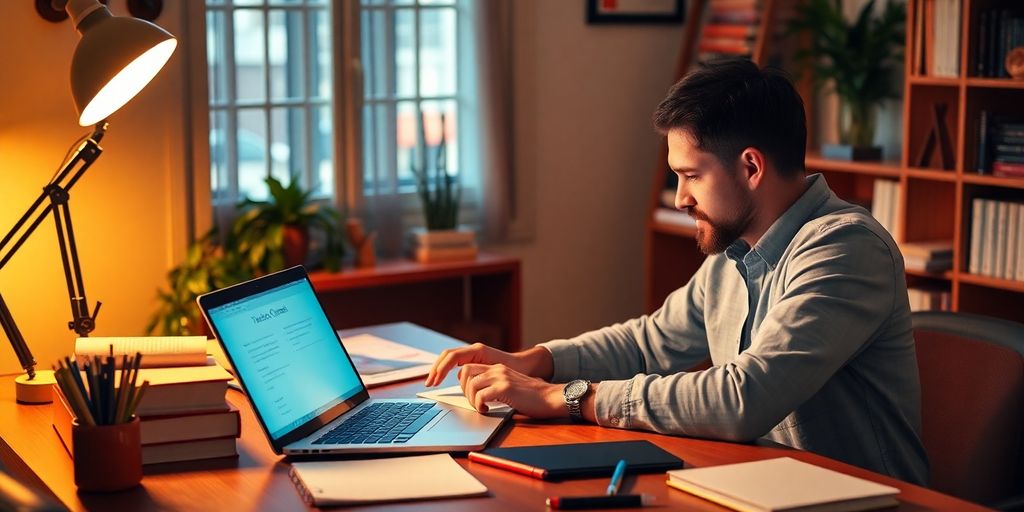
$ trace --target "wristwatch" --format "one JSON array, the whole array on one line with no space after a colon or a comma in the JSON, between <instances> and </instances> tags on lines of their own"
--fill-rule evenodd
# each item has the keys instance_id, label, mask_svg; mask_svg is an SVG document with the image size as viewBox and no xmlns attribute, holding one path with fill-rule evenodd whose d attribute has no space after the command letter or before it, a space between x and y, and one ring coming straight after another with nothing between
<instances>
[{"instance_id":1,"label":"wristwatch","mask_svg":"<svg viewBox=\"0 0 1024 512\"><path fill-rule=\"evenodd\" d=\"M566 384L563 391L565 403L566 403L570 417L574 421L579 422L584 420L580 408L582 398L589 392L591 383L587 380L577 379Z\"/></svg>"}]
</instances>

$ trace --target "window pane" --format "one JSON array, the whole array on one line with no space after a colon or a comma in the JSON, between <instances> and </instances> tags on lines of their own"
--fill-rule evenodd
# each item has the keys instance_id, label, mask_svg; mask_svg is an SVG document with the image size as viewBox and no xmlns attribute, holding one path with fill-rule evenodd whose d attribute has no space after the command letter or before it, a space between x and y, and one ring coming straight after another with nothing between
<instances>
[{"instance_id":1,"label":"window pane","mask_svg":"<svg viewBox=\"0 0 1024 512\"><path fill-rule=\"evenodd\" d=\"M303 29L302 13L294 10L274 10L269 13L269 54L271 97L275 99L302 99L305 95L303 46L301 36Z\"/></svg>"},{"instance_id":2,"label":"window pane","mask_svg":"<svg viewBox=\"0 0 1024 512\"><path fill-rule=\"evenodd\" d=\"M455 5L455 0L419 0L420 5Z\"/></svg>"},{"instance_id":3,"label":"window pane","mask_svg":"<svg viewBox=\"0 0 1024 512\"><path fill-rule=\"evenodd\" d=\"M420 14L420 96L454 95L456 90L456 15L454 9L446 8L423 9Z\"/></svg>"},{"instance_id":4,"label":"window pane","mask_svg":"<svg viewBox=\"0 0 1024 512\"><path fill-rule=\"evenodd\" d=\"M394 15L394 26L396 85L395 85L396 95L401 98L416 97L416 38L415 11L411 9L397 9Z\"/></svg>"},{"instance_id":5,"label":"window pane","mask_svg":"<svg viewBox=\"0 0 1024 512\"><path fill-rule=\"evenodd\" d=\"M228 146L229 142L234 146L232 141L228 141L225 135L230 132L227 125L228 117L226 111L213 109L210 113L210 143L211 189L214 203L222 202L231 198L231 184L230 163L228 159L230 149Z\"/></svg>"},{"instance_id":6,"label":"window pane","mask_svg":"<svg viewBox=\"0 0 1024 512\"><path fill-rule=\"evenodd\" d=\"M213 104L222 104L228 101L227 92L227 82L228 70L226 42L221 35L225 33L225 15L223 11L207 11L207 37L209 101Z\"/></svg>"},{"instance_id":7,"label":"window pane","mask_svg":"<svg viewBox=\"0 0 1024 512\"><path fill-rule=\"evenodd\" d=\"M418 148L420 141L420 119L416 103L412 101L403 101L397 103L396 124L396 142L395 146L396 172L399 183L412 184L413 174L411 170L413 165L420 169L423 165Z\"/></svg>"},{"instance_id":8,"label":"window pane","mask_svg":"<svg viewBox=\"0 0 1024 512\"><path fill-rule=\"evenodd\" d=\"M268 0L269 4L273 5L276 4L298 4L302 3L303 0Z\"/></svg>"},{"instance_id":9,"label":"window pane","mask_svg":"<svg viewBox=\"0 0 1024 512\"><path fill-rule=\"evenodd\" d=\"M314 167L313 182L309 185L314 195L325 196L329 197L333 195L334 183L334 171L333 126L330 106L325 106L312 109L313 121L312 125L315 131L313 139L313 157Z\"/></svg>"},{"instance_id":10,"label":"window pane","mask_svg":"<svg viewBox=\"0 0 1024 512\"><path fill-rule=\"evenodd\" d=\"M314 10L310 15L310 40L310 45L312 56L315 60L310 68L312 75L312 83L314 87L311 92L313 97L325 99L331 97L332 58L331 37L331 18L328 10Z\"/></svg>"},{"instance_id":11,"label":"window pane","mask_svg":"<svg viewBox=\"0 0 1024 512\"><path fill-rule=\"evenodd\" d=\"M265 76L264 29L262 11L244 9L234 11L235 56L236 78L236 96L239 100L262 101L266 98Z\"/></svg>"},{"instance_id":12,"label":"window pane","mask_svg":"<svg viewBox=\"0 0 1024 512\"><path fill-rule=\"evenodd\" d=\"M371 10L362 12L361 40L361 47L362 59L365 67L364 74L364 93L367 98L385 97L388 93L387 85L390 67L390 58L388 54L387 33L387 12L379 10Z\"/></svg>"},{"instance_id":13,"label":"window pane","mask_svg":"<svg viewBox=\"0 0 1024 512\"><path fill-rule=\"evenodd\" d=\"M364 141L369 149L365 152L364 179L364 191L368 194L390 192L392 180L388 172L395 165L392 160L394 141L395 126L391 116L391 105L386 103L367 104L364 122Z\"/></svg>"},{"instance_id":14,"label":"window pane","mask_svg":"<svg viewBox=\"0 0 1024 512\"><path fill-rule=\"evenodd\" d=\"M263 0L233 0L232 4L237 5L259 5L263 4Z\"/></svg>"},{"instance_id":15,"label":"window pane","mask_svg":"<svg viewBox=\"0 0 1024 512\"><path fill-rule=\"evenodd\" d=\"M239 198L247 197L258 200L267 199L267 189L264 180L268 173L267 163L266 114L262 109L240 109L238 113L237 144L236 152L238 167L238 188Z\"/></svg>"},{"instance_id":16,"label":"window pane","mask_svg":"<svg viewBox=\"0 0 1024 512\"><path fill-rule=\"evenodd\" d=\"M300 107L285 108L279 107L271 110L271 138L270 153L271 163L270 170L271 174L283 183L289 183L292 175L297 175L302 183L307 166L305 109Z\"/></svg>"}]
</instances>

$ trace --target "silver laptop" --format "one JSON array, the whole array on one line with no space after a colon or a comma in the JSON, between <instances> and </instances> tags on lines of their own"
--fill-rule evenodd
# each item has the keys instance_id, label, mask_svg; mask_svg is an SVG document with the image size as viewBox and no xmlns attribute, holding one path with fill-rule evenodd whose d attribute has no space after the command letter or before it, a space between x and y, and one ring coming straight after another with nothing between
<instances>
[{"instance_id":1,"label":"silver laptop","mask_svg":"<svg viewBox=\"0 0 1024 512\"><path fill-rule=\"evenodd\" d=\"M483 414L423 399L370 399L367 390L335 329L330 323L304 269L298 266L198 297L199 306L225 351L267 437L276 453L293 455L401 452L438 452L480 450L512 414L505 412Z\"/></svg>"}]
</instances>

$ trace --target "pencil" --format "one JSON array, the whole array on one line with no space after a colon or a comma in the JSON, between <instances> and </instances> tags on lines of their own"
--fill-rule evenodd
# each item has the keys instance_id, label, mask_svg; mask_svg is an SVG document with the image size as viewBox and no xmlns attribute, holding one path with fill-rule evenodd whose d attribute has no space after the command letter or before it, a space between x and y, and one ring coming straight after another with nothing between
<instances>
[{"instance_id":1,"label":"pencil","mask_svg":"<svg viewBox=\"0 0 1024 512\"><path fill-rule=\"evenodd\" d=\"M89 426L93 426L96 424L86 405L78 387L74 382L69 369L62 367L55 371L55 376L61 389L68 401L77 419L83 424Z\"/></svg>"},{"instance_id":2,"label":"pencil","mask_svg":"<svg viewBox=\"0 0 1024 512\"><path fill-rule=\"evenodd\" d=\"M137 408L150 384L148 380L142 382L142 385L138 389L136 396L135 396L132 404L129 409L129 417L134 416L136 413Z\"/></svg>"},{"instance_id":3,"label":"pencil","mask_svg":"<svg viewBox=\"0 0 1024 512\"><path fill-rule=\"evenodd\" d=\"M127 405L126 401L128 392L128 382L127 378L129 372L128 359L127 355L122 355L121 367L116 394L116 403L115 414L113 419L113 423L123 423L123 414Z\"/></svg>"}]
</instances>

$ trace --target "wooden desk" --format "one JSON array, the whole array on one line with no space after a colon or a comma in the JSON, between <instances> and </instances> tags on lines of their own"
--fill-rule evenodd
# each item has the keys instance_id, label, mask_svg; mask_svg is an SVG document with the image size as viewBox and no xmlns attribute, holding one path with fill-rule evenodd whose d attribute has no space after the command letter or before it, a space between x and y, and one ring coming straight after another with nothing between
<instances>
[{"instance_id":1,"label":"wooden desk","mask_svg":"<svg viewBox=\"0 0 1024 512\"><path fill-rule=\"evenodd\" d=\"M20 406L13 401L13 376L0 379L0 459L18 480L49 490L70 509L139 510L300 510L305 508L287 475L288 465L271 451L243 395L231 390L227 398L241 410L243 431L238 444L239 458L148 466L140 488L116 494L76 494L70 460L50 426L50 406ZM535 421L517 417L514 424L500 432L491 446L507 446L646 439L681 457L691 466L705 466L787 456L902 489L900 510L985 510L979 506L807 452L771 446L756 446L676 437L582 425ZM459 456L457 460L490 489L491 497L389 504L375 508L380 510L487 511L543 510L546 496L601 493L608 483L606 478L549 483L478 464ZM621 492L643 492L655 495L661 507L654 510L722 510L726 509L666 486L664 473L626 477ZM459 342L409 324L392 324L373 328L372 333L432 351L459 345ZM406 397L423 388L418 380L370 390L374 397ZM365 329L350 329L346 335L369 331ZM457 382L452 375L446 384Z\"/></svg>"},{"instance_id":2,"label":"wooden desk","mask_svg":"<svg viewBox=\"0 0 1024 512\"><path fill-rule=\"evenodd\" d=\"M460 339L483 342L510 351L518 350L521 342L521 303L520 262L517 258L481 253L476 260L425 264L403 259L382 261L375 268L349 269L339 273L313 272L310 278L334 326L339 329L401 321L413 322Z\"/></svg>"}]
</instances>

